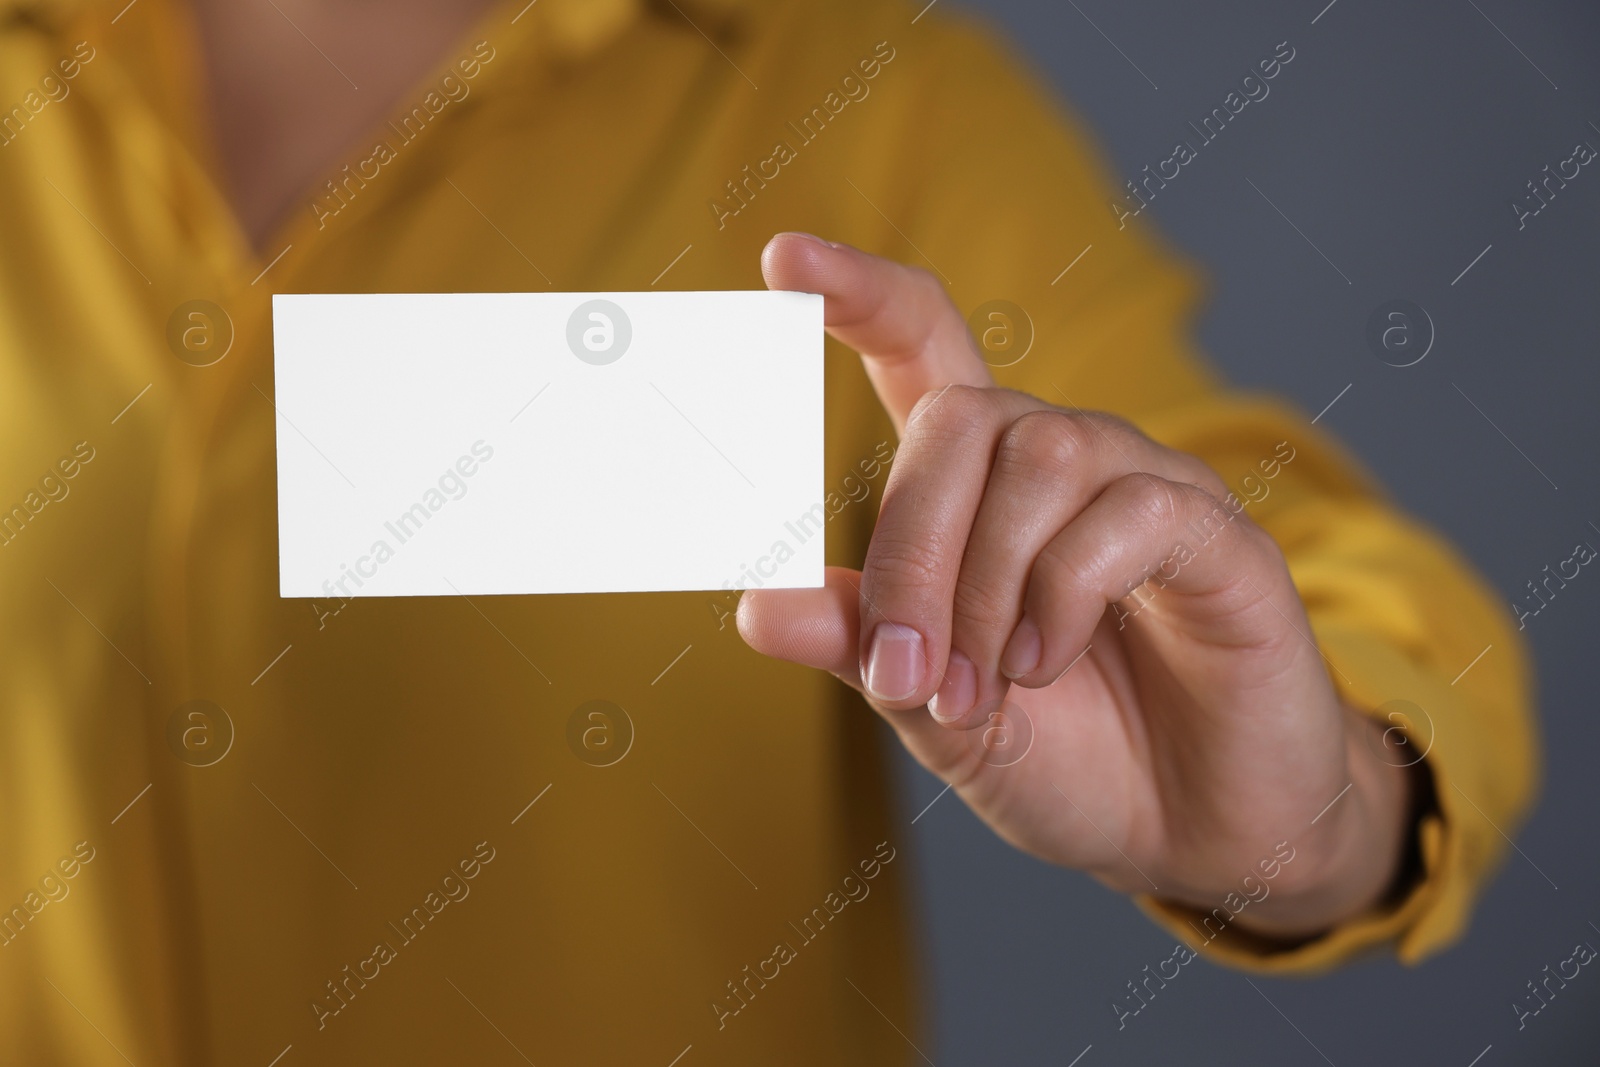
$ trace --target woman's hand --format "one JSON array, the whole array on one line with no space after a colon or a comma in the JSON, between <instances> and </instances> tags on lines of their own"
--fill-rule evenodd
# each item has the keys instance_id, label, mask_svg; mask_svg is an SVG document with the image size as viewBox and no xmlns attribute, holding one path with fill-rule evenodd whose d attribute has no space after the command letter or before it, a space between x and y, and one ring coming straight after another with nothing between
<instances>
[{"instance_id":1,"label":"woman's hand","mask_svg":"<svg viewBox=\"0 0 1600 1067\"><path fill-rule=\"evenodd\" d=\"M1048 861L1087 870L1107 885L1211 910L1285 840L1297 858L1279 870L1270 895L1238 916L1239 925L1282 939L1306 938L1375 905L1392 887L1410 828L1410 772L1383 761L1380 726L1341 703L1280 550L1205 462L1152 441L1126 422L995 387L958 311L931 274L805 235L784 233L768 244L761 263L769 288L823 293L829 333L862 354L868 376L902 438L862 572L829 567L824 589L747 591L737 614L741 635L761 653L830 671L862 692L920 762L946 782L1004 839Z\"/></svg>"}]
</instances>

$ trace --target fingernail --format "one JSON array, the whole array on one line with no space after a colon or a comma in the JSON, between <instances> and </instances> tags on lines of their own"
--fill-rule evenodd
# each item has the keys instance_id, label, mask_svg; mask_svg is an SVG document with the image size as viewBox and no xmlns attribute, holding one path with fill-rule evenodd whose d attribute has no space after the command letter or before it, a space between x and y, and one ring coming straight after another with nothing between
<instances>
[{"instance_id":1,"label":"fingernail","mask_svg":"<svg viewBox=\"0 0 1600 1067\"><path fill-rule=\"evenodd\" d=\"M920 687L926 663L923 638L916 628L882 621L874 629L868 656L865 683L869 694L878 700L894 702L906 699Z\"/></svg>"},{"instance_id":2,"label":"fingernail","mask_svg":"<svg viewBox=\"0 0 1600 1067\"><path fill-rule=\"evenodd\" d=\"M975 666L970 658L958 650L952 649L940 689L928 703L928 709L933 718L940 723L953 723L969 711L976 699L977 681Z\"/></svg>"},{"instance_id":3,"label":"fingernail","mask_svg":"<svg viewBox=\"0 0 1600 1067\"><path fill-rule=\"evenodd\" d=\"M1002 653L1000 664L1002 674L1009 679L1015 679L1034 671L1039 664L1042 648L1041 634L1038 627L1028 615L1024 615Z\"/></svg>"}]
</instances>

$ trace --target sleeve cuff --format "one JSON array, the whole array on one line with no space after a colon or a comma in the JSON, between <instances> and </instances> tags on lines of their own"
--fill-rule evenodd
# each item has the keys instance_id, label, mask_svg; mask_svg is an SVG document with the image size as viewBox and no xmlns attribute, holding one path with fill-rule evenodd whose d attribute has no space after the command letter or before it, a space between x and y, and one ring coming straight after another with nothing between
<instances>
[{"instance_id":1,"label":"sleeve cuff","mask_svg":"<svg viewBox=\"0 0 1600 1067\"><path fill-rule=\"evenodd\" d=\"M1505 851L1498 831L1480 805L1496 798L1470 799L1453 774L1456 766L1442 722L1461 719L1462 694L1373 635L1331 627L1318 633L1319 646L1336 669L1331 674L1346 700L1390 725L1382 706L1400 696L1426 709L1431 721L1409 724L1406 740L1422 751L1432 778L1434 797L1417 807L1421 814L1415 827L1416 863L1410 883L1397 897L1310 940L1289 946L1228 924L1217 931L1215 918L1208 927L1202 920L1212 914L1145 895L1135 898L1142 911L1201 955L1230 966L1260 973L1315 974L1390 945L1400 960L1411 965L1452 942L1464 929L1474 896L1488 870ZM1462 752L1468 777L1472 770L1471 753Z\"/></svg>"}]
</instances>

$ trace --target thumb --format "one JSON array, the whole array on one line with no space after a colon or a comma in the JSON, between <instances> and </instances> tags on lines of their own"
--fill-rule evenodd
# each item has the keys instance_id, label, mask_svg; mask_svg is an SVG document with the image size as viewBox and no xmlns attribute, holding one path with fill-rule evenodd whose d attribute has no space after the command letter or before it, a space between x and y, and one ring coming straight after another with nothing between
<instances>
[{"instance_id":1,"label":"thumb","mask_svg":"<svg viewBox=\"0 0 1600 1067\"><path fill-rule=\"evenodd\" d=\"M762 254L762 272L769 289L819 293L825 297L825 324L830 335L859 352L877 394L899 433L920 397L954 384L986 387L995 385L972 340L962 317L934 275L847 246L827 242L806 233L781 233L768 242Z\"/></svg>"},{"instance_id":2,"label":"thumb","mask_svg":"<svg viewBox=\"0 0 1600 1067\"><path fill-rule=\"evenodd\" d=\"M862 689L858 643L860 571L830 566L826 568L823 588L745 590L741 595L736 618L739 634L751 648L761 654L830 672L858 690Z\"/></svg>"}]
</instances>

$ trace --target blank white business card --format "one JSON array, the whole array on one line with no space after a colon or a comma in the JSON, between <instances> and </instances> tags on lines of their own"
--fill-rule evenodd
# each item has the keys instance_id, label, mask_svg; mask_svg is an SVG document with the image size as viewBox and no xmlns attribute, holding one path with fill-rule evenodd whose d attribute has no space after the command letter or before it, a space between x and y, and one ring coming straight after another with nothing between
<instances>
[{"instance_id":1,"label":"blank white business card","mask_svg":"<svg viewBox=\"0 0 1600 1067\"><path fill-rule=\"evenodd\" d=\"M281 596L340 597L655 591L823 585L823 299L813 294L743 291L629 293L276 295L273 299Z\"/></svg>"}]
</instances>

